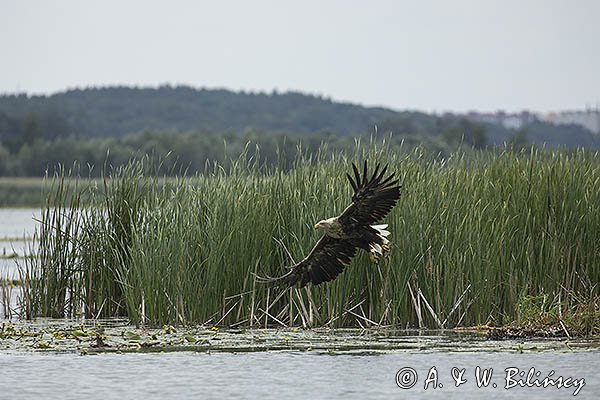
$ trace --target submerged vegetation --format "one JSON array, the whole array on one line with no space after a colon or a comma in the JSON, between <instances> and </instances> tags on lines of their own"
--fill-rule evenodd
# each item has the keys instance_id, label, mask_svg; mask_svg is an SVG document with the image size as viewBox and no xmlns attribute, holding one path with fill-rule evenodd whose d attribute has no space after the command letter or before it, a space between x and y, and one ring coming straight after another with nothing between
<instances>
[{"instance_id":1,"label":"submerged vegetation","mask_svg":"<svg viewBox=\"0 0 600 400\"><path fill-rule=\"evenodd\" d=\"M214 165L190 185L187 178L164 179L156 176L142 159L108 173L97 188L73 184L66 173L52 179L42 217L37 257L25 259L22 268L21 314L26 317L126 317L138 325L193 324L240 327L291 326L367 327L378 326L448 328L481 324L494 325L533 321L538 303L523 299L552 298L551 307L556 324L580 324L576 334L598 334L598 304L600 272L600 155L584 151L566 152L540 150L480 152L467 156L457 153L443 160L427 157L421 151L399 152L358 145L353 155L298 157L289 171L261 165L260 158L245 156L227 165ZM397 171L403 185L402 198L385 222L389 224L393 245L390 261L373 266L365 255L359 255L336 281L316 287L282 290L257 283L256 275L281 275L285 266L304 257L319 237L312 227L316 221L339 213L350 201L351 189L344 176L351 163L365 159L390 164L389 171ZM586 322L579 319L584 303L596 307ZM81 202L82 192L92 200L84 206Z\"/></svg>"}]
</instances>

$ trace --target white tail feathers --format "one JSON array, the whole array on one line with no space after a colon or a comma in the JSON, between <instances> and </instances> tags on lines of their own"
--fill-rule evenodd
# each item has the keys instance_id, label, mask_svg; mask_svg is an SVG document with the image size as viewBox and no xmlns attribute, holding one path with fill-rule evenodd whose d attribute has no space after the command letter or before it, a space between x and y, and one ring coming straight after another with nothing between
<instances>
[{"instance_id":1,"label":"white tail feathers","mask_svg":"<svg viewBox=\"0 0 600 400\"><path fill-rule=\"evenodd\" d=\"M371 227L377 230L379 235L383 237L386 237L390 235L390 232L387 230L386 229L388 226L388 224L382 224L380 225L371 225Z\"/></svg>"},{"instance_id":2,"label":"white tail feathers","mask_svg":"<svg viewBox=\"0 0 600 400\"><path fill-rule=\"evenodd\" d=\"M390 242L387 238L391 233L387 230L388 224L383 224L381 225L371 225L371 227L377 231L377 234L380 240L379 243L371 243L369 247L370 247L370 255L371 261L375 263L378 262L380 257L385 257L389 256L390 248Z\"/></svg>"}]
</instances>

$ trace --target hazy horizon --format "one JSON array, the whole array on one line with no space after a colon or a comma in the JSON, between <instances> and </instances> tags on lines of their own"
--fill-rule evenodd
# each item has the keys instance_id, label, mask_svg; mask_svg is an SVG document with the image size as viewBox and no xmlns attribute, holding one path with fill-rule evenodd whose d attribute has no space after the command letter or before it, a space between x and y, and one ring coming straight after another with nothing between
<instances>
[{"instance_id":1,"label":"hazy horizon","mask_svg":"<svg viewBox=\"0 0 600 400\"><path fill-rule=\"evenodd\" d=\"M70 0L53 2L35 1L0 5L0 41L6 61L0 65L0 94L47 95L72 89L115 86L157 87L163 85L265 93L295 91L360 105L439 113L475 111L542 112L595 108L600 102L600 52L595 51L600 37L600 1L480 1L462 0L451 3L431 0L417 3L386 1L352 4L342 1L289 3L270 1L220 3L176 1L168 3L131 1L125 2L82 3Z\"/></svg>"}]
</instances>

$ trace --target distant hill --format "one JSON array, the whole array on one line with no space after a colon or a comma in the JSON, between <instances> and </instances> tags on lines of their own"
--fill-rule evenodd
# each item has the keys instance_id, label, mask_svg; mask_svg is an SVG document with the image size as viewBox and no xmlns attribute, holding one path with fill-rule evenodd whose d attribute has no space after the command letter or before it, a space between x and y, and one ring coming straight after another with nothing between
<instances>
[{"instance_id":1,"label":"distant hill","mask_svg":"<svg viewBox=\"0 0 600 400\"><path fill-rule=\"evenodd\" d=\"M224 90L195 89L188 87L161 87L156 89L144 88L113 87L95 89L73 90L48 96L0 96L0 112L13 118L22 119L34 112L43 120L52 114L75 135L82 136L122 136L129 133L147 130L157 131L170 130L186 131L195 130L225 133L238 133L249 130L254 130L296 133L310 133L318 131L328 131L340 135L364 134L371 131L376 123L397 115L394 111L378 108L368 108L346 103L336 103L324 98L296 93L272 94L235 92Z\"/></svg>"},{"instance_id":2,"label":"distant hill","mask_svg":"<svg viewBox=\"0 0 600 400\"><path fill-rule=\"evenodd\" d=\"M164 86L159 88L108 87L72 90L47 96L6 95L0 97L0 141L9 148L18 148L17 142L30 142L34 138L53 139L59 137L121 137L131 133L146 131L210 132L216 134L241 135L251 131L297 135L313 133L326 133L341 136L369 135L377 125L379 132L411 137L413 141L419 137L434 137L450 131L454 135L470 135L469 130L473 129L484 135L486 144L500 144L510 140L516 132L494 125L478 125L484 127L483 132L473 123L460 122L460 117L440 117L418 112L401 111L336 102L321 97L292 92L278 94L252 93ZM600 148L600 138L577 126L557 127L536 121L523 136L531 143L555 146Z\"/></svg>"}]
</instances>

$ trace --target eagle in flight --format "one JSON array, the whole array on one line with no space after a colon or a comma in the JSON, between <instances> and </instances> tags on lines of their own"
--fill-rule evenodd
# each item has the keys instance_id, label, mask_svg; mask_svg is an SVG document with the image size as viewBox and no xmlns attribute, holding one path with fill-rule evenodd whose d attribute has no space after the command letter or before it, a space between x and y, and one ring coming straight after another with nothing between
<instances>
[{"instance_id":1,"label":"eagle in flight","mask_svg":"<svg viewBox=\"0 0 600 400\"><path fill-rule=\"evenodd\" d=\"M324 234L305 258L291 267L289 272L280 277L265 279L273 285L291 287L299 282L301 288L309 283L315 285L334 280L352 260L358 249L362 249L369 253L371 261L375 263L389 255L390 247L388 224L372 225L385 217L396 204L400 196L400 190L401 186L398 179L394 179L393 173L386 177L387 165L382 169L377 165L371 177L368 176L366 159L363 168L362 178L356 165L352 164L354 177L347 173L348 178L354 192L351 204L338 216L319 221L314 228L323 230Z\"/></svg>"}]
</instances>

